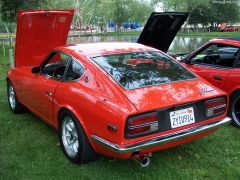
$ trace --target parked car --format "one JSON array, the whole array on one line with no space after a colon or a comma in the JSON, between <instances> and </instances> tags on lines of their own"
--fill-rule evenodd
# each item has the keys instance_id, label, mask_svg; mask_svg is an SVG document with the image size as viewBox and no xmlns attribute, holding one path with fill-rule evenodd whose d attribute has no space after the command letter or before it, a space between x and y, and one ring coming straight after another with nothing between
<instances>
[{"instance_id":1,"label":"parked car","mask_svg":"<svg viewBox=\"0 0 240 180\"><path fill-rule=\"evenodd\" d=\"M223 32L235 32L240 30L240 27L238 26L231 26L229 25L225 26L227 25L223 25L220 27L220 31Z\"/></svg>"},{"instance_id":2,"label":"parked car","mask_svg":"<svg viewBox=\"0 0 240 180\"><path fill-rule=\"evenodd\" d=\"M185 67L199 75L204 78L216 87L223 90L229 94L230 98L230 103L228 111L229 116L231 116L235 125L240 129L240 50L240 38L216 38L218 39L213 39L208 42L198 49L188 55L182 56L183 58L176 57L182 62Z\"/></svg>"},{"instance_id":3,"label":"parked car","mask_svg":"<svg viewBox=\"0 0 240 180\"><path fill-rule=\"evenodd\" d=\"M228 115L233 118L233 123L236 127L240 128L240 50L240 38L219 38L211 40L196 50L191 53L184 53L171 56L182 63L186 68L199 75L208 81L213 85L218 88L228 93L230 100L230 104L228 110ZM168 27L164 25L164 22L159 22L159 26L153 26L155 22L150 18L138 40L138 42L158 49L166 53L168 50L176 34L173 29Z\"/></svg>"},{"instance_id":4,"label":"parked car","mask_svg":"<svg viewBox=\"0 0 240 180\"><path fill-rule=\"evenodd\" d=\"M212 133L224 124L228 123L232 120L226 116L228 104L228 98L226 93L212 86L209 82L189 71L178 62L163 52L139 43L95 43L66 45L67 36L74 10L40 10L38 11L20 11L18 17L15 58L15 67L7 72L8 96L10 109L15 113L20 113L27 109L44 121L58 130L61 147L67 158L75 163L85 163L95 160L99 153L110 157L127 159L133 157L137 159L143 167L149 164L149 153L185 143ZM185 20L188 15L180 13L152 13L150 21L154 22L149 30L149 22L145 27L152 37L144 39L145 32L141 36L139 41L147 42L147 39L159 39L158 35L150 31L159 25L159 22L164 22L164 25L157 28L170 29L172 34L165 33L166 37L162 41L161 47L167 48L169 42Z\"/></svg>"}]
</instances>

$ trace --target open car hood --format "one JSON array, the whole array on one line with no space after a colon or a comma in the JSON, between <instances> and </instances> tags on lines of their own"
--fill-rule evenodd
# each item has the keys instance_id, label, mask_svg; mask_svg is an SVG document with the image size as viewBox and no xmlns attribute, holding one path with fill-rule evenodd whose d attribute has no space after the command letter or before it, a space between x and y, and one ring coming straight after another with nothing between
<instances>
[{"instance_id":1,"label":"open car hood","mask_svg":"<svg viewBox=\"0 0 240 180\"><path fill-rule=\"evenodd\" d=\"M39 66L44 59L51 50L55 47L65 45L67 38L70 26L74 12L74 10L32 10L28 11L18 11L17 26L16 40L15 59L15 67L26 67Z\"/></svg>"},{"instance_id":2,"label":"open car hood","mask_svg":"<svg viewBox=\"0 0 240 180\"><path fill-rule=\"evenodd\" d=\"M174 38L181 27L183 23L184 23L188 16L188 13L176 13L178 12L161 13L153 12L150 16L137 42L160 50L164 52L167 52Z\"/></svg>"}]
</instances>

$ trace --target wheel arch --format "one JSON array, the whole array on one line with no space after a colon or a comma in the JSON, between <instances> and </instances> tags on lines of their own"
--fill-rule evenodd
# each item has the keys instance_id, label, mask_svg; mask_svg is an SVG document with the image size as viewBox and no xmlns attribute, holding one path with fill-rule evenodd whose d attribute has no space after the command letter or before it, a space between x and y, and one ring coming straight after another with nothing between
<instances>
[{"instance_id":1,"label":"wheel arch","mask_svg":"<svg viewBox=\"0 0 240 180\"><path fill-rule=\"evenodd\" d=\"M11 82L12 83L14 82L12 80L8 75L5 79L7 83ZM14 85L14 84L13 83L13 85Z\"/></svg>"},{"instance_id":2,"label":"wheel arch","mask_svg":"<svg viewBox=\"0 0 240 180\"><path fill-rule=\"evenodd\" d=\"M8 76L4 79L6 79L7 86L8 88L8 83L10 82L13 86L13 87L15 90L15 81L12 81L14 80L10 77ZM18 91L14 90L16 91L15 93L17 98L20 97L18 95Z\"/></svg>"},{"instance_id":3,"label":"wheel arch","mask_svg":"<svg viewBox=\"0 0 240 180\"><path fill-rule=\"evenodd\" d=\"M73 108L73 107L66 105L67 106L63 106L58 109L57 114L55 120L56 123L54 123L58 126L55 128L59 130L59 121L60 123L59 118L61 113L66 110L71 112L72 114L73 112L74 117L75 115L81 125L86 135L86 138L87 136L89 142L94 150L97 152L97 150L95 146L91 140L91 136L90 138L91 134L89 132L87 127L86 126L80 113Z\"/></svg>"},{"instance_id":4,"label":"wheel arch","mask_svg":"<svg viewBox=\"0 0 240 180\"><path fill-rule=\"evenodd\" d=\"M15 70L13 69L9 69L8 71L7 69L6 78L5 77L6 81L10 80L12 83L13 73Z\"/></svg>"},{"instance_id":5,"label":"wheel arch","mask_svg":"<svg viewBox=\"0 0 240 180\"><path fill-rule=\"evenodd\" d=\"M238 92L240 92L240 87L239 87L235 89L229 94L229 101L232 97L232 96Z\"/></svg>"},{"instance_id":6,"label":"wheel arch","mask_svg":"<svg viewBox=\"0 0 240 180\"><path fill-rule=\"evenodd\" d=\"M238 94L238 96L236 96L238 99L236 100L239 100L239 95L240 91L240 88L236 89L230 94L230 100L231 100L232 99L232 102L230 101L231 105L230 103L230 106L229 104L228 115L232 117L232 121L235 126L239 128L240 128L240 122L239 117L236 117L235 110L234 111L236 104L235 105L236 101L235 99L236 99L236 98L233 99L232 98L236 95Z\"/></svg>"},{"instance_id":7,"label":"wheel arch","mask_svg":"<svg viewBox=\"0 0 240 180\"><path fill-rule=\"evenodd\" d=\"M59 121L60 123L59 118L61 113L66 110L70 112L75 116L76 116L76 117L83 128L89 140L90 135L86 126L82 117L80 113L70 106L63 106L59 108L56 115L55 121L56 123L55 122L56 126L56 129L59 129Z\"/></svg>"}]
</instances>

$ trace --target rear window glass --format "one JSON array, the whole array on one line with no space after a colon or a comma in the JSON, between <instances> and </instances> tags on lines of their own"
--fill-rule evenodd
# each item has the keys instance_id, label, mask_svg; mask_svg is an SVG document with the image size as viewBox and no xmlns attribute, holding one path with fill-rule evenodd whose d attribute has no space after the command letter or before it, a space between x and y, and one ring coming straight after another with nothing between
<instances>
[{"instance_id":1,"label":"rear window glass","mask_svg":"<svg viewBox=\"0 0 240 180\"><path fill-rule=\"evenodd\" d=\"M130 53L114 54L101 56L93 57L93 60L112 76L118 83L126 89L132 89L141 88L147 86L157 85L159 84L192 79L197 78L193 74L174 61L170 58L159 51L153 52L138 52Z\"/></svg>"}]
</instances>

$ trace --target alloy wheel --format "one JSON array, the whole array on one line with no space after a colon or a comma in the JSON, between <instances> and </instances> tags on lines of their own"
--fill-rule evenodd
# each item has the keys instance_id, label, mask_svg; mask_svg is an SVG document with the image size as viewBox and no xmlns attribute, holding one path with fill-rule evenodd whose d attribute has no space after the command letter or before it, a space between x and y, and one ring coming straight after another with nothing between
<instances>
[{"instance_id":1,"label":"alloy wheel","mask_svg":"<svg viewBox=\"0 0 240 180\"><path fill-rule=\"evenodd\" d=\"M9 94L9 102L12 109L15 110L16 106L16 97L14 89L12 85L9 85L9 90L8 88Z\"/></svg>"},{"instance_id":2,"label":"alloy wheel","mask_svg":"<svg viewBox=\"0 0 240 180\"><path fill-rule=\"evenodd\" d=\"M235 123L239 126L240 126L240 96L239 96L235 99L234 99L233 103L232 107L233 105L232 112L231 111L232 115L232 116Z\"/></svg>"},{"instance_id":3,"label":"alloy wheel","mask_svg":"<svg viewBox=\"0 0 240 180\"><path fill-rule=\"evenodd\" d=\"M65 149L68 155L73 158L76 156L79 150L79 138L77 132L76 127L71 117L68 116L63 119L61 130L62 132L62 141Z\"/></svg>"}]
</instances>

